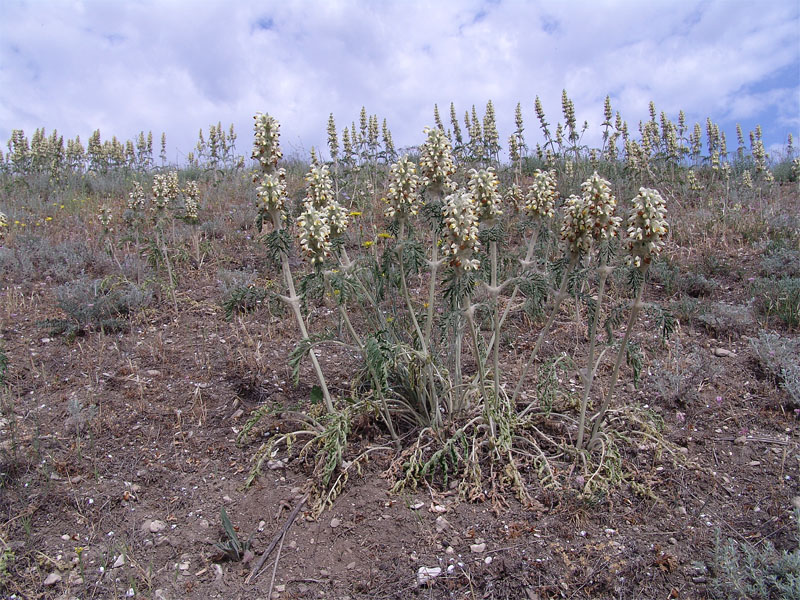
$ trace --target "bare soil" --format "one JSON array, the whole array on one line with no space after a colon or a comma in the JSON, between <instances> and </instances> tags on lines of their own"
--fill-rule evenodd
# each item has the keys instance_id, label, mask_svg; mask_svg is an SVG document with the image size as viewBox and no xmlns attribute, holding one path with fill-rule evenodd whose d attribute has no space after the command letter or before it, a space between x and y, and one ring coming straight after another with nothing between
<instances>
[{"instance_id":1,"label":"bare soil","mask_svg":"<svg viewBox=\"0 0 800 600\"><path fill-rule=\"evenodd\" d=\"M259 577L246 584L248 572L306 492L309 470L303 463L271 463L247 490L243 486L261 439L237 446L236 437L253 409L267 402L306 408L314 377L306 365L295 388L285 361L297 338L290 316L273 315L266 306L227 321L218 300L217 267L235 268L266 259L230 252L242 238L233 238L218 256L242 257L180 267L176 314L168 297L132 317L127 333L88 332L72 341L50 335L40 322L60 316L51 281L8 282L0 292L2 342L9 360L9 392L0 421L0 536L16 557L8 567L2 598L267 599L271 590L276 598L396 599L405 598L706 598L716 535L758 548L768 539L780 549L794 547L792 506L800 492L800 453L797 412L788 405L787 396L760 368L747 339L765 328L796 336L778 322L756 315L732 329L717 330L687 318L665 348L659 345L652 323L644 318L636 329L646 355L641 384L635 389L626 371L615 403L645 405L664 421L663 437L678 447L683 461L654 457L652 449L632 447L623 458L633 476L604 496L589 501L575 488L537 492L533 508L511 499L499 510L489 501L471 503L460 500L455 490L423 487L392 496L386 474L393 454L376 450L360 474L353 473L333 507L314 519L305 506ZM733 267L718 276L714 302L747 307L751 300L747 279L758 275L760 249L739 241L712 237L703 242L707 250ZM253 555L244 562L223 560L214 543L225 539L219 515L223 506L243 541L252 536ZM508 374L518 370L539 326L518 318L511 323L513 340L502 348ZM322 364L334 391L347 395L354 363L349 355L326 353ZM584 342L567 310L549 342L551 352L564 349L580 358ZM350 452L387 442L385 434L372 424L355 430ZM698 250L673 244L669 254L684 274L698 268ZM669 305L680 300L657 284L647 288L647 300ZM686 386L670 395L664 378L670 368ZM419 569L439 567L442 574L420 585ZM320 325L330 317L324 306L315 310ZM283 427L279 412L270 424L273 431Z\"/></svg>"}]
</instances>

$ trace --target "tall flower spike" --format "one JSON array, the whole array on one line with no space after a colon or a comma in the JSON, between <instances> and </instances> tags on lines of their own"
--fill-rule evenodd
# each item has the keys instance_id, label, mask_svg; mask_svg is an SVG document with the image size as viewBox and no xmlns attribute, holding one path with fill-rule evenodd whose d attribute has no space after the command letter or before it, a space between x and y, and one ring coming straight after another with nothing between
<instances>
[{"instance_id":1,"label":"tall flower spike","mask_svg":"<svg viewBox=\"0 0 800 600\"><path fill-rule=\"evenodd\" d=\"M257 184L257 208L263 214L268 215L276 212L283 215L284 203L286 196L285 173L285 169L281 168L275 172L254 177L254 180Z\"/></svg>"},{"instance_id":2,"label":"tall flower spike","mask_svg":"<svg viewBox=\"0 0 800 600\"><path fill-rule=\"evenodd\" d=\"M321 264L324 260L325 256L329 254L331 249L330 238L330 228L323 210L319 210L310 204L306 204L306 208L296 221L300 231L299 235L301 247L308 257L312 265Z\"/></svg>"},{"instance_id":3,"label":"tall flower spike","mask_svg":"<svg viewBox=\"0 0 800 600\"><path fill-rule=\"evenodd\" d=\"M199 188L196 181L188 181L184 190L184 195L185 217L191 221L197 221L199 209Z\"/></svg>"},{"instance_id":4,"label":"tall flower spike","mask_svg":"<svg viewBox=\"0 0 800 600\"><path fill-rule=\"evenodd\" d=\"M457 192L445 198L444 214L446 227L443 248L444 254L451 257L451 263L454 267L465 271L478 269L479 261L472 256L479 248L478 233L478 218L475 208L475 202L471 194L462 192Z\"/></svg>"},{"instance_id":5,"label":"tall flower spike","mask_svg":"<svg viewBox=\"0 0 800 600\"><path fill-rule=\"evenodd\" d=\"M629 253L628 261L635 267L643 268L649 265L653 257L658 255L663 247L665 238L668 232L668 224L666 220L666 209L664 200L657 190L642 187L636 197L632 199L633 209L628 219L627 239L626 243Z\"/></svg>"},{"instance_id":6,"label":"tall flower spike","mask_svg":"<svg viewBox=\"0 0 800 600\"><path fill-rule=\"evenodd\" d=\"M555 205L558 195L557 191L556 170L543 171L537 168L534 173L532 182L525 198L525 209L533 216L544 218L550 218L554 217Z\"/></svg>"},{"instance_id":7,"label":"tall flower spike","mask_svg":"<svg viewBox=\"0 0 800 600\"><path fill-rule=\"evenodd\" d=\"M565 214L561 229L561 238L565 245L566 252L573 256L581 257L589 252L591 245L591 219L589 215L589 210L583 197L572 195L565 202Z\"/></svg>"},{"instance_id":8,"label":"tall flower spike","mask_svg":"<svg viewBox=\"0 0 800 600\"><path fill-rule=\"evenodd\" d=\"M477 170L471 169L468 173L470 177L468 185L470 193L475 204L475 209L479 220L484 221L492 221L503 213L500 207L501 201L501 196L499 192L499 181L495 173L493 168Z\"/></svg>"},{"instance_id":9,"label":"tall flower spike","mask_svg":"<svg viewBox=\"0 0 800 600\"><path fill-rule=\"evenodd\" d=\"M314 165L306 175L305 180L307 185L305 202L309 203L318 209L327 207L330 202L334 200L334 192L327 165Z\"/></svg>"},{"instance_id":10,"label":"tall flower spike","mask_svg":"<svg viewBox=\"0 0 800 600\"><path fill-rule=\"evenodd\" d=\"M254 145L252 158L260 162L262 170L267 171L273 168L277 167L278 162L282 157L282 152L279 145L280 131L280 126L276 119L268 115L257 113L254 117L255 121L254 128Z\"/></svg>"},{"instance_id":11,"label":"tall flower spike","mask_svg":"<svg viewBox=\"0 0 800 600\"><path fill-rule=\"evenodd\" d=\"M436 128L425 128L424 132L428 138L421 148L420 159L420 168L424 178L423 183L432 187L441 187L442 191L450 191L454 187L449 177L456 171L451 154L451 145L444 132Z\"/></svg>"},{"instance_id":12,"label":"tall flower spike","mask_svg":"<svg viewBox=\"0 0 800 600\"><path fill-rule=\"evenodd\" d=\"M416 215L419 209L419 198L418 189L420 180L415 164L405 155L391 166L387 198L388 206L385 212L386 217L391 219L396 217L401 220L405 219L412 215Z\"/></svg>"},{"instance_id":13,"label":"tall flower spike","mask_svg":"<svg viewBox=\"0 0 800 600\"><path fill-rule=\"evenodd\" d=\"M127 208L132 211L139 211L143 210L145 203L145 194L141 184L135 181L133 184L133 188L131 192L129 192L129 197L127 203Z\"/></svg>"},{"instance_id":14,"label":"tall flower spike","mask_svg":"<svg viewBox=\"0 0 800 600\"><path fill-rule=\"evenodd\" d=\"M615 216L617 201L611 190L610 183L594 172L592 176L582 184L582 194L585 204L588 209L593 238L598 241L612 238L616 235L622 218Z\"/></svg>"},{"instance_id":15,"label":"tall flower spike","mask_svg":"<svg viewBox=\"0 0 800 600\"><path fill-rule=\"evenodd\" d=\"M0 241L4 238L6 230L8 226L8 220L6 215L2 212L0 212Z\"/></svg>"}]
</instances>

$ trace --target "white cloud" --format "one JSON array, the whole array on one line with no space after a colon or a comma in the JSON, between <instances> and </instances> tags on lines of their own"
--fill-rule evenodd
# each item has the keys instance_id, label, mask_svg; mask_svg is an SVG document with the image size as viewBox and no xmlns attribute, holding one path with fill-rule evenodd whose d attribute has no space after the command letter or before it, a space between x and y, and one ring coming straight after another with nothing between
<instances>
[{"instance_id":1,"label":"white cloud","mask_svg":"<svg viewBox=\"0 0 800 600\"><path fill-rule=\"evenodd\" d=\"M172 157L191 150L200 129L218 121L237 125L241 152L249 143L253 112L271 112L281 121L285 144L304 148L324 144L327 115L333 111L340 129L358 116L360 106L387 119L397 145L419 144L423 127L431 123L434 102L447 121L450 100L455 102L459 118L475 103L481 115L487 99L494 101L503 140L511 128L515 103L522 102L529 135L538 138L532 100L539 94L551 123L559 119L561 90L566 88L576 105L578 120L589 120L596 139L605 95L632 125L646 116L649 99L673 118L682 107L690 121L705 121L706 115L724 123L764 119L765 132L783 139L789 127L797 131L800 108L800 51L797 40L800 10L794 0L754 3L748 0L572 2L388 1L227 2L223 1L57 2L16 2L1 0L4 17L0 29L0 140L8 139L12 128L34 129L41 126L84 139L98 126L105 137L133 138L140 130L166 131Z\"/></svg>"}]
</instances>

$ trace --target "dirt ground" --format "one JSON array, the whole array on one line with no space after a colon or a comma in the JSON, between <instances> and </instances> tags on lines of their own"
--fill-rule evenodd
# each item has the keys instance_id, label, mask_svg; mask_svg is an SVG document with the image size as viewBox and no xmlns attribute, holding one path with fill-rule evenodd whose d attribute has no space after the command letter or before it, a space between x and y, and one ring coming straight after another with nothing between
<instances>
[{"instance_id":1,"label":"dirt ground","mask_svg":"<svg viewBox=\"0 0 800 600\"><path fill-rule=\"evenodd\" d=\"M155 600L214 599L310 598L360 599L441 598L649 598L706 598L716 536L759 548L769 539L778 549L793 548L795 525L790 514L800 495L800 453L797 412L789 406L786 394L758 364L748 340L766 328L794 338L797 333L754 312L747 280L759 275L759 248L712 238L705 245L726 268L715 274L716 291L704 305L740 306L751 316L724 327L686 315L666 347L658 346L651 322L644 318L635 329L646 355L641 383L636 389L625 372L615 404L644 406L663 420L663 437L678 449L678 459L633 446L623 458L632 476L607 494L588 500L575 489L540 491L529 473L536 502L529 508L509 497L508 506L496 511L491 502L466 503L452 490L424 486L392 495L386 473L392 452L376 450L359 474L353 473L334 505L315 519L304 505L260 575L247 584L249 571L307 491L309 468L297 462L271 461L249 489L243 486L260 439L238 446L235 439L252 411L263 403L304 404L314 377L307 364L295 388L286 359L297 338L291 321L262 307L226 320L218 298L217 263L183 267L174 312L169 298L132 316L128 332L90 331L72 341L50 334L41 322L60 316L50 281L6 282L0 291L1 339L8 359L10 388L0 420L0 537L13 554L0 595L3 599L144 598ZM511 324L515 343L503 345L503 363L510 373L518 369L538 330L537 324L518 319ZM241 561L225 561L213 543L225 540L219 512L223 506L242 541L252 536L252 551ZM353 359L336 352L323 354L323 367L334 391L348 392ZM566 312L548 343L552 353L562 349L580 356L583 342ZM683 275L697 269L699 253L674 241L668 251ZM388 441L374 426L355 433L350 452ZM646 290L647 299L669 305L683 298L657 282ZM269 418L272 432L283 427L279 413ZM318 307L320 323L328 316Z\"/></svg>"}]
</instances>

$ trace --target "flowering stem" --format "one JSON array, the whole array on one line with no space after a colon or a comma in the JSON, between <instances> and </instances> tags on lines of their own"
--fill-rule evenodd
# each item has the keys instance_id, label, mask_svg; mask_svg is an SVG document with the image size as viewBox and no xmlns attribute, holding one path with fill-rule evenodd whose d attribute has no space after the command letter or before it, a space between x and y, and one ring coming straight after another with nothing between
<instances>
[{"instance_id":1,"label":"flowering stem","mask_svg":"<svg viewBox=\"0 0 800 600\"><path fill-rule=\"evenodd\" d=\"M510 298L497 325L496 330L493 334L488 343L487 350L487 354L492 351L496 339L499 335L499 332L503 325L510 311L514 301L519 291L519 286L515 285ZM523 267L530 263L532 258L538 235L538 230L533 233L529 241L526 256L523 262Z\"/></svg>"},{"instance_id":2,"label":"flowering stem","mask_svg":"<svg viewBox=\"0 0 800 600\"><path fill-rule=\"evenodd\" d=\"M628 320L624 336L618 351L612 374L611 381L608 387L600 410L595 418L591 436L587 445L589 449L598 441L599 431L609 406L610 402L617 380L622 361L625 356L627 346L635 321L642 306L641 300L644 287L645 287L644 276L646 272L646 267L642 274L643 278L636 295Z\"/></svg>"},{"instance_id":3,"label":"flowering stem","mask_svg":"<svg viewBox=\"0 0 800 600\"><path fill-rule=\"evenodd\" d=\"M596 333L602 305L605 285L610 269L607 265L607 258L606 253L602 253L600 268L599 266L600 279L598 287L597 298L589 334L589 346L586 370L583 377L584 390L580 406L579 425L576 447L582 449L585 430L585 422L588 400L596 371L594 367L594 357L596 341Z\"/></svg>"},{"instance_id":4,"label":"flowering stem","mask_svg":"<svg viewBox=\"0 0 800 600\"><path fill-rule=\"evenodd\" d=\"M545 337L548 334L558 312L561 304L567 295L566 290L570 274L577 263L578 259L578 255L573 255L568 265L563 274L561 283L555 298L555 304L541 332L525 366L513 394L511 401L511 405L513 406L521 390L528 372L538 354Z\"/></svg>"},{"instance_id":5,"label":"flowering stem","mask_svg":"<svg viewBox=\"0 0 800 600\"><path fill-rule=\"evenodd\" d=\"M303 340L308 340L309 336L307 330L300 308L300 304L299 297L297 296L287 255L282 253L281 258L283 275L288 289L289 295L284 299L291 306L300 330L301 334ZM331 413L335 412L332 399L314 349L310 347L309 352L309 356L318 378L323 393L323 397L327 411Z\"/></svg>"},{"instance_id":6,"label":"flowering stem","mask_svg":"<svg viewBox=\"0 0 800 600\"><path fill-rule=\"evenodd\" d=\"M498 341L493 345L493 376L494 380L493 385L493 399L494 403L498 402L499 394L499 348L500 326L499 301L499 291L497 287L497 241L490 241L490 248L491 273L490 277L493 301L494 303L494 339Z\"/></svg>"}]
</instances>

